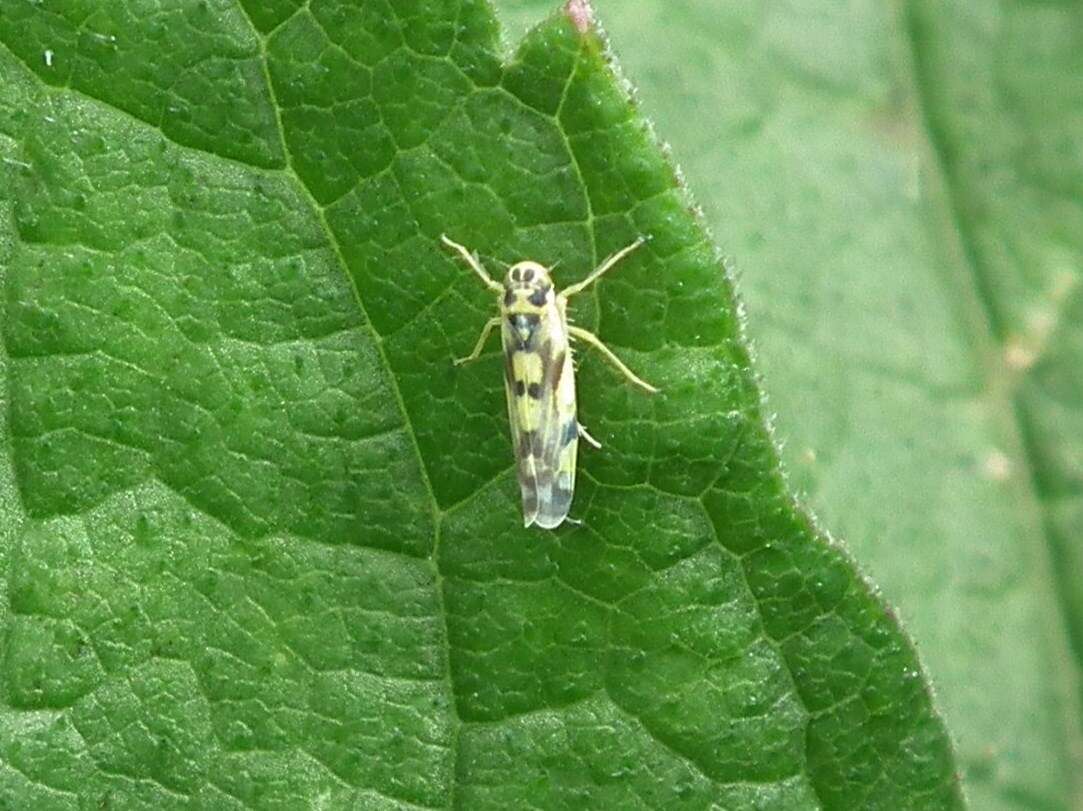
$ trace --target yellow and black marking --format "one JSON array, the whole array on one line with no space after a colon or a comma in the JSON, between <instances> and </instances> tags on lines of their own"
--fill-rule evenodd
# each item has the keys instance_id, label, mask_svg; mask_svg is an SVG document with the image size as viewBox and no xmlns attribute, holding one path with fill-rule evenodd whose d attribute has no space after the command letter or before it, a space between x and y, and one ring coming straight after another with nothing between
<instances>
[{"instance_id":1,"label":"yellow and black marking","mask_svg":"<svg viewBox=\"0 0 1083 811\"><path fill-rule=\"evenodd\" d=\"M478 358L492 329L500 325L505 359L505 381L509 416L523 505L524 525L555 529L567 518L574 492L578 439L582 437L596 447L601 447L577 422L575 385L570 340L575 337L594 345L633 382L652 393L658 390L638 378L593 334L568 324L566 314L567 299L585 288L643 242L642 238L612 256L581 282L556 295L548 269L533 261L521 261L510 268L502 285L491 278L474 255L463 246L443 236L443 243L457 251L488 287L499 294L500 316L488 321L471 355L455 361L461 363Z\"/></svg>"}]
</instances>

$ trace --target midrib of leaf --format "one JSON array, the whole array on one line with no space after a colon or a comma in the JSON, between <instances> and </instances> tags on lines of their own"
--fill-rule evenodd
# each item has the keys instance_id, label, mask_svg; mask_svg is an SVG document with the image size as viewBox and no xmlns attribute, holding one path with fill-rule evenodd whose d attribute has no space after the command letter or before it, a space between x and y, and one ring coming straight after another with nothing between
<instances>
[{"instance_id":1,"label":"midrib of leaf","mask_svg":"<svg viewBox=\"0 0 1083 811\"><path fill-rule=\"evenodd\" d=\"M1074 572L1054 567L1055 543L1050 534L1041 479L1031 444L1026 441L1028 430L1018 388L1022 373L1013 373L1005 363L1005 342L1009 336L994 290L988 282L990 272L974 237L975 227L968 215L969 207L964 203L968 192L964 177L950 166L944 125L930 87L936 82L921 46L917 6L912 0L903 6L901 30L906 39L919 123L924 131L930 162L937 172L942 203L955 238L957 260L949 264L958 271L946 283L960 294L963 314L976 345L975 357L981 368L983 398L995 408L1009 456L1021 471L1014 489L1019 514L1025 517L1029 536L1042 538L1035 558L1044 582L1055 584L1057 593L1050 596L1050 614L1062 620L1053 633L1071 645L1064 601L1057 596L1065 589L1078 586ZM1079 666L1050 656L1058 671L1055 682L1061 685L1076 685L1075 689L1062 690L1063 699L1072 711L1063 717L1066 739L1073 742L1074 751L1083 750L1083 732L1079 725L1082 710L1079 704ZM1021 789L1008 787L1007 791L1025 794L1019 800L1041 808L1047 801ZM1077 776L1076 797L1081 792Z\"/></svg>"},{"instance_id":2,"label":"midrib of leaf","mask_svg":"<svg viewBox=\"0 0 1083 811\"><path fill-rule=\"evenodd\" d=\"M9 360L5 342L0 338L0 572L7 572L12 544L26 518L26 512L20 498L13 464L14 450L12 439L6 428L8 424L8 405L10 401L10 377L8 373ZM7 268L12 246L2 238L6 232L14 233L11 206L7 201L0 201L0 296L6 289ZM9 616L8 577L0 576L0 623L7 623Z\"/></svg>"},{"instance_id":3,"label":"midrib of leaf","mask_svg":"<svg viewBox=\"0 0 1083 811\"><path fill-rule=\"evenodd\" d=\"M581 42L573 64L566 78L559 103L553 117L558 124L558 128L577 178L583 190L583 195L587 209L586 223L590 239L592 265L597 266L599 261L595 223L594 206L585 181L579 159L564 131L563 127L559 126L560 118L566 102L568 92L572 85L578 66L583 54L583 46ZM598 286L593 286L587 291L594 298L597 311Z\"/></svg>"},{"instance_id":4,"label":"midrib of leaf","mask_svg":"<svg viewBox=\"0 0 1083 811\"><path fill-rule=\"evenodd\" d=\"M288 170L296 186L301 189L317 217L328 243L333 249L339 268L347 278L372 341L375 345L385 374L396 399L396 405L416 456L417 466L430 502L433 517L434 535L429 564L432 569L443 628L443 640L445 664L444 671L449 698L448 707L451 715L450 754L450 777L447 788L447 808L454 808L459 762L459 740L463 723L458 707L458 697L451 668L450 631L444 585L444 576L438 565L443 522L442 513L432 487L427 465L420 448L414 427L402 396L399 382L387 355L383 340L369 316L356 280L350 272L339 241L327 220L325 207L320 205L304 180L294 168L293 156L286 139L276 90L270 75L267 52L267 42L272 33L264 37L255 25L243 3L237 2L242 13L248 21L253 35L259 41L261 70L274 109L277 133ZM286 24L299 10L307 8L307 2L276 27Z\"/></svg>"}]
</instances>

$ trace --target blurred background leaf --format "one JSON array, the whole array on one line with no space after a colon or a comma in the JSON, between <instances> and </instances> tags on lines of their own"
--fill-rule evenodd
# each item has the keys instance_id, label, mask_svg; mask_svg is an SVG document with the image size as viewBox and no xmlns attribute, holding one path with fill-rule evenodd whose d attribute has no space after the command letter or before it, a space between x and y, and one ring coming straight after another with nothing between
<instances>
[{"instance_id":1,"label":"blurred background leaf","mask_svg":"<svg viewBox=\"0 0 1083 811\"><path fill-rule=\"evenodd\" d=\"M1079 808L1079 667L1083 634L1083 216L1083 6L1073 2L914 0L909 3L722 0L597 0L596 7L661 136L670 142L719 243L733 258L790 477L825 524L846 541L913 634L957 746L974 809ZM552 5L544 0L497 0L513 38Z\"/></svg>"}]
</instances>

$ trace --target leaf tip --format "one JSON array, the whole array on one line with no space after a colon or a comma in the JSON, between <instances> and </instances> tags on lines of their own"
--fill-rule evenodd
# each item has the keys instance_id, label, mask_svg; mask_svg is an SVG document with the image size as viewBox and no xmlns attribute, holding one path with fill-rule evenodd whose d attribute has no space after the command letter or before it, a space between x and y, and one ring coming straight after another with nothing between
<instances>
[{"instance_id":1,"label":"leaf tip","mask_svg":"<svg viewBox=\"0 0 1083 811\"><path fill-rule=\"evenodd\" d=\"M594 15L590 0L568 0L565 6L565 12L579 33L584 34L588 33L594 21Z\"/></svg>"}]
</instances>

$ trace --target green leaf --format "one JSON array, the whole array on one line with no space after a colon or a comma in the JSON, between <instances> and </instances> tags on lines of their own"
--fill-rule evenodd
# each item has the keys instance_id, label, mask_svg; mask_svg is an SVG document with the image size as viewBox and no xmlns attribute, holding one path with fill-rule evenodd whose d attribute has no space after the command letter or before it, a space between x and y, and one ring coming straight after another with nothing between
<instances>
[{"instance_id":1,"label":"green leaf","mask_svg":"<svg viewBox=\"0 0 1083 811\"><path fill-rule=\"evenodd\" d=\"M1083 535L1083 331L1083 168L1078 147L1083 126L1083 10L1077 3L989 2L724 3L598 0L599 8L660 132L670 140L720 242L735 258L778 430L785 442L787 467L817 513L852 546L912 632L957 746L968 795L978 809L1078 808L1081 737L1077 667L1083 659ZM500 0L517 29L548 5L542 0Z\"/></svg>"},{"instance_id":2,"label":"green leaf","mask_svg":"<svg viewBox=\"0 0 1083 811\"><path fill-rule=\"evenodd\" d=\"M674 173L612 73L581 1L535 30L505 66L491 8L473 0L211 2L45 5L11 0L0 18L0 264L4 289L0 557L4 567L0 796L9 807L415 807L960 808L951 750L906 637L845 556L796 508L780 474L727 278ZM575 511L584 523L548 534L520 527L496 352L465 370L453 367L493 308L491 297L437 241L444 231L478 249L492 265L527 257L554 263L565 285L640 233L654 238L575 311L664 393L652 399L629 389L594 357L581 358L581 414L606 449L584 456Z\"/></svg>"}]
</instances>

